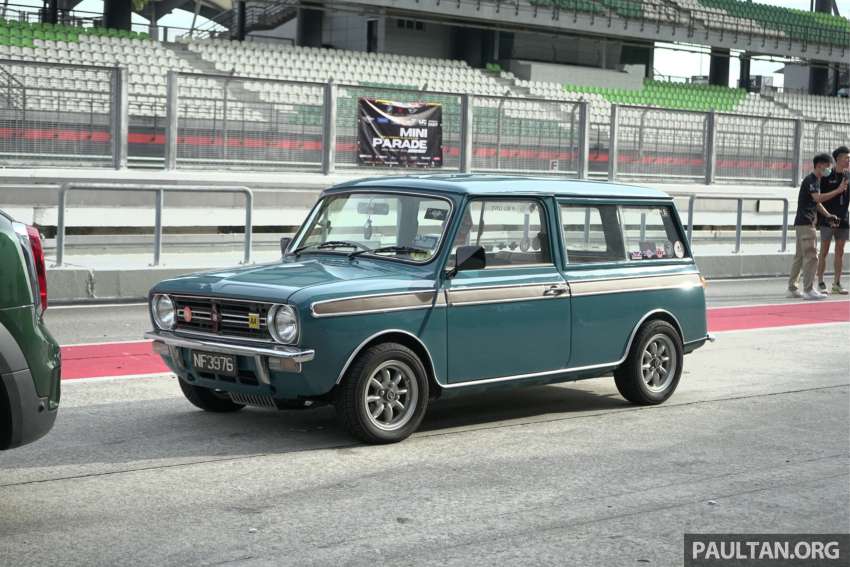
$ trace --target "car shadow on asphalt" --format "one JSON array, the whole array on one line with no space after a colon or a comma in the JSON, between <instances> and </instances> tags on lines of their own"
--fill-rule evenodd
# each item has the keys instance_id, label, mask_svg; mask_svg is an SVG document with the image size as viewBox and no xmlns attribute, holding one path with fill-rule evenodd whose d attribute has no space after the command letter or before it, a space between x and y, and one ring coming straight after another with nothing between
<instances>
[{"instance_id":1,"label":"car shadow on asphalt","mask_svg":"<svg viewBox=\"0 0 850 567\"><path fill-rule=\"evenodd\" d=\"M304 410L274 411L250 408L234 413L217 414L197 410L181 397L132 403L111 403L69 408L61 412L53 431L41 441L5 454L0 461L0 471L9 471L53 467L90 468L99 470L124 468L127 463L157 463L212 460L362 446L338 426L332 406ZM419 430L426 435L453 432L460 428L504 427L530 420L565 417L630 407L612 388L585 388L570 384L511 389L458 395L433 401Z\"/></svg>"},{"instance_id":2,"label":"car shadow on asphalt","mask_svg":"<svg viewBox=\"0 0 850 567\"><path fill-rule=\"evenodd\" d=\"M549 385L525 388L510 388L472 394L462 394L433 401L419 430L432 432L459 427L471 427L493 425L505 425L514 420L536 419L541 417L616 409L630 407L628 403L615 392L599 392L563 385Z\"/></svg>"}]
</instances>

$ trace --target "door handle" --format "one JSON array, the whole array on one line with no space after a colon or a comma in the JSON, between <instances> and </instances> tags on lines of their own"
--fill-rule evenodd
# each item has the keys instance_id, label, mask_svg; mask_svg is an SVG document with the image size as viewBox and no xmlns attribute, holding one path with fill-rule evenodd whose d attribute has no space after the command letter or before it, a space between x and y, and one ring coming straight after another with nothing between
<instances>
[{"instance_id":1,"label":"door handle","mask_svg":"<svg viewBox=\"0 0 850 567\"><path fill-rule=\"evenodd\" d=\"M551 285L546 288L543 293L544 296L556 296L561 295L567 293L568 289L565 284L554 284L556 285Z\"/></svg>"}]
</instances>

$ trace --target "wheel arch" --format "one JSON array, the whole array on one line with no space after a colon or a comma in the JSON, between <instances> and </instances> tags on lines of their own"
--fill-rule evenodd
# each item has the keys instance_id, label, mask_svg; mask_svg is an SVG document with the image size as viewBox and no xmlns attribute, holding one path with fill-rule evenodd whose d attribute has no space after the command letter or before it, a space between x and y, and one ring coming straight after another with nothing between
<instances>
[{"instance_id":1,"label":"wheel arch","mask_svg":"<svg viewBox=\"0 0 850 567\"><path fill-rule=\"evenodd\" d=\"M682 327L678 320L670 311L663 309L656 309L646 313L638 322L634 327L631 333L623 355L618 364L625 362L631 352L635 338L641 329L648 324L654 321L659 320L664 321L672 325L676 331L683 346L685 342Z\"/></svg>"},{"instance_id":2,"label":"wheel arch","mask_svg":"<svg viewBox=\"0 0 850 567\"><path fill-rule=\"evenodd\" d=\"M400 344L412 350L419 358L425 369L429 384L429 389L431 397L439 396L443 389L437 381L433 359L428 349L419 337L408 331L397 329L387 329L374 334L368 337L359 344L350 355L338 376L334 386L338 386L344 378L350 367L360 355L373 346L392 342Z\"/></svg>"}]
</instances>

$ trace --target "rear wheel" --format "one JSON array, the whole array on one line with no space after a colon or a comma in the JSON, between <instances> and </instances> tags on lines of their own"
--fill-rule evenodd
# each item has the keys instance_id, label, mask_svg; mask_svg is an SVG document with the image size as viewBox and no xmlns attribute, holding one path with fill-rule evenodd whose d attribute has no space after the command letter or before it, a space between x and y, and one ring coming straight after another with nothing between
<instances>
[{"instance_id":1,"label":"rear wheel","mask_svg":"<svg viewBox=\"0 0 850 567\"><path fill-rule=\"evenodd\" d=\"M635 338L626 362L614 372L615 382L618 390L625 399L636 404L648 405L661 403L671 396L677 387L682 372L683 352L681 339L675 328L666 321L656 320L650 322L640 329Z\"/></svg>"},{"instance_id":2,"label":"rear wheel","mask_svg":"<svg viewBox=\"0 0 850 567\"><path fill-rule=\"evenodd\" d=\"M211 412L221 413L234 412L242 409L246 406L234 402L224 393L211 389L190 384L182 379L178 379L179 381L181 390L188 401L200 409Z\"/></svg>"},{"instance_id":3,"label":"rear wheel","mask_svg":"<svg viewBox=\"0 0 850 567\"><path fill-rule=\"evenodd\" d=\"M428 382L425 369L416 354L406 347L392 342L372 347L360 356L350 368L336 392L336 411L341 424L354 436L369 443L391 443L403 440L416 430L424 417L428 401Z\"/></svg>"}]
</instances>

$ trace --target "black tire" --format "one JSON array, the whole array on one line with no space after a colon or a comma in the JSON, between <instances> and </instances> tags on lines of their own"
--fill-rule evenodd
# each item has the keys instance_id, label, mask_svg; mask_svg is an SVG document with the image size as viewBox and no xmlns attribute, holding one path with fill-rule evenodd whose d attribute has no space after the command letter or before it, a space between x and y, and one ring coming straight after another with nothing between
<instances>
[{"instance_id":1,"label":"black tire","mask_svg":"<svg viewBox=\"0 0 850 567\"><path fill-rule=\"evenodd\" d=\"M428 380L425 368L417 355L407 347L394 343L385 343L371 347L359 356L351 366L336 391L334 404L338 419L343 428L355 437L368 443L379 444L399 442L411 435L419 426L426 412L429 396ZM383 412L379 412L378 417L372 416L367 396L371 392L375 394L376 383L371 378L385 368L391 377L400 376L398 384L410 384L405 388L396 388L396 392L405 391L406 399L388 389L379 391L382 399L372 402L376 408L403 402L408 403L404 410L399 410L398 424L394 425L389 419L384 429L377 423L385 418ZM391 417L397 406L393 405L390 411Z\"/></svg>"},{"instance_id":2,"label":"black tire","mask_svg":"<svg viewBox=\"0 0 850 567\"><path fill-rule=\"evenodd\" d=\"M197 407L205 411L220 413L234 412L242 409L246 406L234 402L224 394L220 394L211 389L193 385L188 383L182 379L178 379L182 391L187 400Z\"/></svg>"},{"instance_id":3,"label":"black tire","mask_svg":"<svg viewBox=\"0 0 850 567\"><path fill-rule=\"evenodd\" d=\"M676 329L668 322L661 320L654 320L645 324L636 334L626 361L614 373L615 382L618 390L623 397L630 402L641 405L652 405L662 403L672 395L678 384L681 376L683 359L682 341ZM654 364L663 369L663 362L655 360L653 354L648 351L653 342L656 346L657 353L662 345L674 352L667 358L675 362L675 369L668 369L667 375L672 374L671 378L664 377L665 382L650 385L644 377L643 361L645 353L651 360L648 370L650 374ZM650 381L654 379L661 381L662 374L658 373Z\"/></svg>"}]
</instances>

